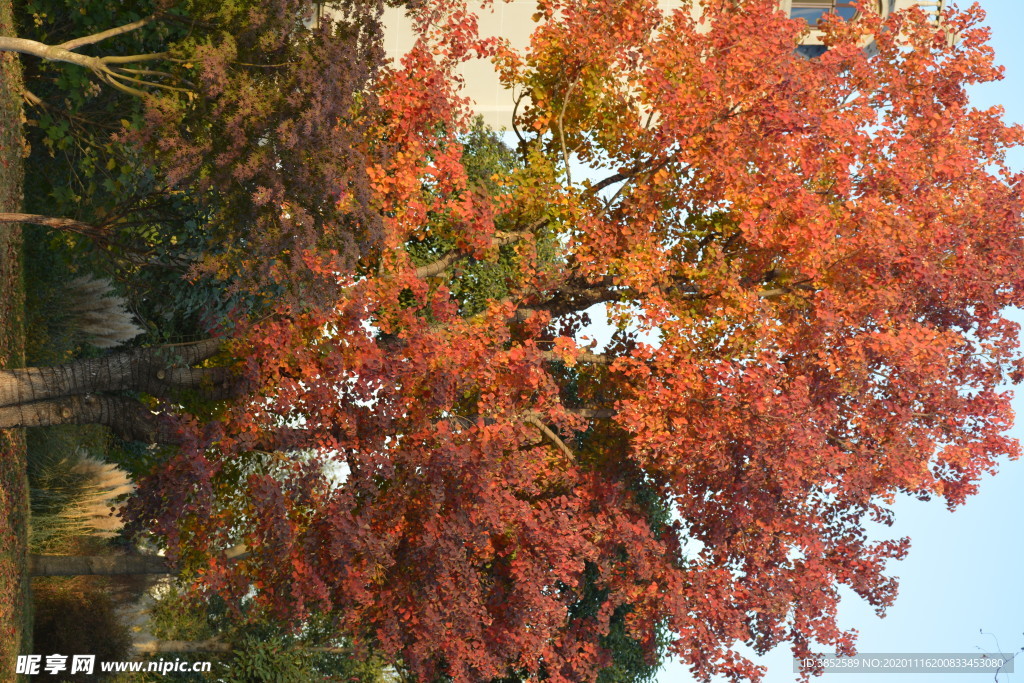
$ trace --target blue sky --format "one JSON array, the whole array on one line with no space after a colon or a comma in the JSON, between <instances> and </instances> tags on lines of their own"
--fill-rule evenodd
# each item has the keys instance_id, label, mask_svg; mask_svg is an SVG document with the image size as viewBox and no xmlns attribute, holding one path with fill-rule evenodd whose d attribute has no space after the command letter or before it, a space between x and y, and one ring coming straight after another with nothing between
<instances>
[{"instance_id":1,"label":"blue sky","mask_svg":"<svg viewBox=\"0 0 1024 683\"><path fill-rule=\"evenodd\" d=\"M883 620L855 596L844 597L840 610L840 625L860 631L858 650L864 653L952 653L1017 651L1024 645L1024 461L1004 462L998 475L982 482L980 493L956 511L950 514L940 502L923 503L912 499L897 501L895 526L881 529L879 538L908 536L913 540L909 558L891 565L892 573L900 578L900 595ZM1024 0L979 0L986 13L998 62L1006 66L1005 80L973 89L972 100L978 107L1004 106L1007 120L1024 124ZM815 680L840 683L909 683L913 681L971 683L994 680L992 674L831 674ZM791 683L795 680L789 650L781 648L758 660L770 669L764 683ZM682 665L671 662L659 674L658 683L687 683L693 679ZM1019 673L1000 675L1000 683L1024 682L1024 652L1016 663ZM1024 170L1024 149L1017 149L1011 159L1015 168ZM1024 418L1020 418L1011 434L1024 439ZM1024 416L1024 390L1014 404L1018 415ZM1013 318L1024 324L1024 312L1016 311Z\"/></svg>"}]
</instances>

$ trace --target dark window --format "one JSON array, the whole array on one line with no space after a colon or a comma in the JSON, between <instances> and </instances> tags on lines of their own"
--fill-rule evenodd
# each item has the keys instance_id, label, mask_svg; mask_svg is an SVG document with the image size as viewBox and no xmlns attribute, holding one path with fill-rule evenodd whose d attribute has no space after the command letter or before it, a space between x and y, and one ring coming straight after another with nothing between
<instances>
[{"instance_id":1,"label":"dark window","mask_svg":"<svg viewBox=\"0 0 1024 683\"><path fill-rule=\"evenodd\" d=\"M796 48L797 54L809 59L813 59L822 56L827 51L827 47L823 45L802 45Z\"/></svg>"},{"instance_id":2,"label":"dark window","mask_svg":"<svg viewBox=\"0 0 1024 683\"><path fill-rule=\"evenodd\" d=\"M852 0L792 0L791 11L791 17L804 19L808 24L815 25L827 14L834 13L845 20L853 19L858 11Z\"/></svg>"}]
</instances>

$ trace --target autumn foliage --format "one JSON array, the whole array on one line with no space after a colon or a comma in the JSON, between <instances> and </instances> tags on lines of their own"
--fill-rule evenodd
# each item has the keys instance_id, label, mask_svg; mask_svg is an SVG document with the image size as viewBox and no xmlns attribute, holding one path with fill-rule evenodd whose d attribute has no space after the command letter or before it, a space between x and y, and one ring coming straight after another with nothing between
<instances>
[{"instance_id":1,"label":"autumn foliage","mask_svg":"<svg viewBox=\"0 0 1024 683\"><path fill-rule=\"evenodd\" d=\"M150 478L128 512L133 524L157 531L202 587L240 598L251 589L265 610L298 621L311 612L334 614L337 630L392 655L422 680L482 681L511 675L555 681L591 681L611 660L605 637L616 622L653 657L658 624L672 630L671 648L701 677L758 678L759 670L733 650L740 641L762 652L784 642L803 655L816 643L850 652L854 641L834 620L841 585L883 610L897 593L885 563L904 554L907 541L870 542L864 522L891 520L889 507L899 493L961 504L1001 456L1017 457L1005 381L1020 376L1016 325L1003 318L1004 307L1024 304L1021 178L1005 167L1004 151L1022 142L1022 131L968 105L965 85L998 79L977 8L947 13L938 29L919 11L826 24L829 51L809 60L793 52L806 25L783 16L769 0L707 0L699 21L686 8L663 13L652 0L545 1L526 52L476 34L474 14L456 0L429 0L410 9L420 40L410 54L369 84L383 111L366 113L368 175L383 236L348 271L338 272L334 253L313 243L296 258L330 295L313 302L282 296L271 316L240 323L231 347L250 393L213 420L185 422L185 449ZM470 120L454 68L475 56L488 57L524 98L517 115L519 163L492 178L473 178L463 144ZM472 311L462 296L484 265L512 264L501 295ZM605 306L618 331L602 350L579 336L595 306ZM570 154L597 171L600 182L569 173ZM235 564L217 555L239 541L253 552Z\"/></svg>"}]
</instances>

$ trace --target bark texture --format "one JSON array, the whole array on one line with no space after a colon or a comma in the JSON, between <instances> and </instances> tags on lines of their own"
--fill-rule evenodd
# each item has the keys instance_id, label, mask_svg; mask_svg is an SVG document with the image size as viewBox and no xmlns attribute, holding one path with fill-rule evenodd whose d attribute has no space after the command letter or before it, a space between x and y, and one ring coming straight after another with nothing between
<instances>
[{"instance_id":1,"label":"bark texture","mask_svg":"<svg viewBox=\"0 0 1024 683\"><path fill-rule=\"evenodd\" d=\"M184 391L195 393L210 400L220 400L234 395L236 388L227 369L222 367L204 368L190 367L213 356L222 346L221 340L209 339L189 344L161 346L132 350L101 357L81 359L60 366L0 370L0 428L96 423L106 425L123 438L154 443L174 443L178 437L166 419L151 410L134 396L122 392L140 393L168 400Z\"/></svg>"},{"instance_id":2,"label":"bark texture","mask_svg":"<svg viewBox=\"0 0 1024 683\"><path fill-rule=\"evenodd\" d=\"M151 555L114 555L92 556L67 556L29 555L29 572L31 576L120 575L169 574L173 571L162 556Z\"/></svg>"},{"instance_id":3,"label":"bark texture","mask_svg":"<svg viewBox=\"0 0 1024 683\"><path fill-rule=\"evenodd\" d=\"M157 640L139 643L134 646L136 653L141 655L196 653L230 653L236 648L230 643L220 641L216 637L201 641L163 640ZM303 646L301 651L312 654L334 654L351 655L353 651L349 648L333 646Z\"/></svg>"}]
</instances>

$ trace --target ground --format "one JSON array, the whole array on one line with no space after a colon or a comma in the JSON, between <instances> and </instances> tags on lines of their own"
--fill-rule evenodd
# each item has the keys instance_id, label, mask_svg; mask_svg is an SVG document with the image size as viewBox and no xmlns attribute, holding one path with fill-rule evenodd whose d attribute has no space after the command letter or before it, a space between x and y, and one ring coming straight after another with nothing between
<instances>
[{"instance_id":1,"label":"ground","mask_svg":"<svg viewBox=\"0 0 1024 683\"><path fill-rule=\"evenodd\" d=\"M17 653L30 650L31 624L29 589L26 568L26 553L29 509L25 441L23 430L0 431L0 680L13 680ZM22 131L23 112L21 93L21 72L17 54L0 52L0 211L18 211L21 207L23 142ZM0 368L24 365L24 290L21 265L21 231L18 225L0 225ZM0 0L0 35L13 35L11 0Z\"/></svg>"}]
</instances>

